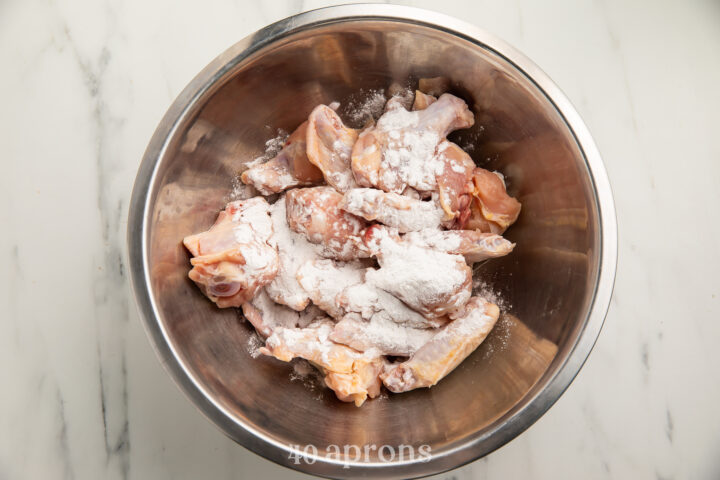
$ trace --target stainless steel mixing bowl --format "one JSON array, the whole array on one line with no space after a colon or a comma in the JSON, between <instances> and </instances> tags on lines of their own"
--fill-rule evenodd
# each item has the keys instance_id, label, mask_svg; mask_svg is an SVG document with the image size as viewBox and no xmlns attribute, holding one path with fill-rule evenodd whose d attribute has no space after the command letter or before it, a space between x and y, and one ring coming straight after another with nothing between
<instances>
[{"instance_id":1,"label":"stainless steel mixing bowl","mask_svg":"<svg viewBox=\"0 0 720 480\"><path fill-rule=\"evenodd\" d=\"M616 222L611 191L601 159L585 126L566 98L541 70L516 50L480 29L447 16L412 8L384 5L350 5L311 11L280 21L240 41L208 65L177 98L156 130L140 167L133 192L128 231L133 288L150 338L166 369L201 411L235 441L270 460L310 473L336 477L406 477L427 475L456 467L490 453L525 430L554 403L577 374L597 338L610 301L617 254ZM207 228L225 203L240 165L264 151L264 142L280 128L290 131L304 120L315 105L336 100L348 105L360 92L439 75L451 79L451 91L465 99L476 114L476 127L452 138L462 145L474 145L471 153L477 164L506 173L509 189L524 205L519 221L506 234L518 246L510 256L483 264L476 275L502 298L505 316L483 346L437 386L367 402L362 408L337 401L331 391L310 390L301 382L290 380L291 366L267 357L251 358L247 346L252 331L234 309L218 310L187 278L189 256L180 243L184 236ZM417 454L422 444L431 450L431 460ZM406 449L401 460L399 445L414 447L414 459ZM298 461L294 454L304 450L306 456Z\"/></svg>"}]
</instances>

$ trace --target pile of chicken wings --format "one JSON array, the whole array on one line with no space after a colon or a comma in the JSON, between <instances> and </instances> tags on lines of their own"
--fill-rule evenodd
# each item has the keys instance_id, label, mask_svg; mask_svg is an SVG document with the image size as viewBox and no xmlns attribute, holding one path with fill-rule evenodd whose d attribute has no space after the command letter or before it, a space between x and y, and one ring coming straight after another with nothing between
<instances>
[{"instance_id":1,"label":"pile of chicken wings","mask_svg":"<svg viewBox=\"0 0 720 480\"><path fill-rule=\"evenodd\" d=\"M320 104L290 136L277 156L243 171L241 181L255 188L260 195L228 204L208 231L185 237L184 244L192 255L189 276L218 307L239 307L265 343L260 352L286 362L298 357L307 360L320 370L328 387L342 400L358 405L379 395L383 384L392 393L433 386L464 360L486 338L498 319L500 309L483 297L472 295L472 264L510 253L515 245L500 235L519 217L520 203L507 194L502 175L479 168L462 148L446 139L449 133L472 126L475 118L463 100L446 92L437 97L416 90L414 97L395 96L388 100L381 116L361 129L348 128L333 108Z\"/></svg>"}]
</instances>

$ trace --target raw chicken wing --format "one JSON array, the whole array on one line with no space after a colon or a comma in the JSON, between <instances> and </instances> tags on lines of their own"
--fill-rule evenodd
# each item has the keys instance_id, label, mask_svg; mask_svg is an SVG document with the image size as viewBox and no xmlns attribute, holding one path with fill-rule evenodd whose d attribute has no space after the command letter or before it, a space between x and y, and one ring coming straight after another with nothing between
<instances>
[{"instance_id":1,"label":"raw chicken wing","mask_svg":"<svg viewBox=\"0 0 720 480\"><path fill-rule=\"evenodd\" d=\"M380 393L380 382L378 377L383 365L383 359L375 352L361 353L346 346L332 342L329 337L334 327L332 320L314 322L309 327L297 329L289 328L276 328L266 341L266 345L260 349L260 352L286 362L298 357L309 361L320 369L326 375L325 382L334 391L341 401L352 401L359 407L369 395L372 399Z\"/></svg>"},{"instance_id":2,"label":"raw chicken wing","mask_svg":"<svg viewBox=\"0 0 720 480\"><path fill-rule=\"evenodd\" d=\"M439 202L446 215L446 221L455 219L455 223L463 223L470 214L470 206L474 190L473 173L476 167L469 155L457 145L448 141L443 141L437 148L436 158L442 165L442 171L437 176L437 183L439 195Z\"/></svg>"},{"instance_id":3,"label":"raw chicken wing","mask_svg":"<svg viewBox=\"0 0 720 480\"><path fill-rule=\"evenodd\" d=\"M479 297L473 297L455 320L451 322L438 333L426 344L419 349L407 361L387 366L381 375L384 384L392 392L403 392L422 387L431 387L448 374L456 367L482 343L494 326L499 316L499 310L497 306Z\"/></svg>"},{"instance_id":4,"label":"raw chicken wing","mask_svg":"<svg viewBox=\"0 0 720 480\"><path fill-rule=\"evenodd\" d=\"M358 183L362 186L374 186L388 192L402 193L408 185L423 193L436 190L436 175L442 172L442 162L432 161L437 146L451 131L472 126L474 122L473 116L464 101L450 94L444 94L436 101L423 110L411 112L401 108L393 108L386 111L378 121L376 126L368 129L360 136L352 151L352 169Z\"/></svg>"},{"instance_id":5,"label":"raw chicken wing","mask_svg":"<svg viewBox=\"0 0 720 480\"><path fill-rule=\"evenodd\" d=\"M193 256L189 276L211 300L221 307L238 307L253 297L256 291L274 278L278 270L278 256L275 247L270 244L272 229L269 214L269 204L260 196L251 199L229 203L208 231L185 237L183 243Z\"/></svg>"},{"instance_id":6,"label":"raw chicken wing","mask_svg":"<svg viewBox=\"0 0 720 480\"><path fill-rule=\"evenodd\" d=\"M290 229L288 224L285 198L281 197L271 208L271 218L273 225L273 240L277 246L279 259L279 268L277 276L265 287L267 293L274 302L286 305L295 310L300 311L306 308L310 301L310 296L307 290L300 285L296 277L298 268L305 263L319 258L320 246L310 243L305 236Z\"/></svg>"}]
</instances>

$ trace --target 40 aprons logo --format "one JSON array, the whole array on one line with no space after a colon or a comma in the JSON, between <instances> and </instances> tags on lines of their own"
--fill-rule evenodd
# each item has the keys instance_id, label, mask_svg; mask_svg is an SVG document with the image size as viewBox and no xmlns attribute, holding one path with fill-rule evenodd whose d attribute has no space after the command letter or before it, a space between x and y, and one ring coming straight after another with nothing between
<instances>
[{"instance_id":1,"label":"40 aprons logo","mask_svg":"<svg viewBox=\"0 0 720 480\"><path fill-rule=\"evenodd\" d=\"M350 464L356 462L380 462L387 463L395 461L415 461L426 462L431 459L431 447L427 445L414 446L401 444L397 446L368 444L362 446L356 445L340 445L329 444L321 455L329 460L342 461L345 469L350 468ZM288 445L291 449L288 458L296 465L301 463L312 464L316 462L319 451L315 445L310 444L306 445Z\"/></svg>"}]
</instances>

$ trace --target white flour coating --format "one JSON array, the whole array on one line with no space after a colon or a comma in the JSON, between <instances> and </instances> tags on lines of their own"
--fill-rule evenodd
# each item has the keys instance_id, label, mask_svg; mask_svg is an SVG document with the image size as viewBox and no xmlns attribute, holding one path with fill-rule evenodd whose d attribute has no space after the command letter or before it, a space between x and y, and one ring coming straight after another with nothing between
<instances>
[{"instance_id":1,"label":"white flour coating","mask_svg":"<svg viewBox=\"0 0 720 480\"><path fill-rule=\"evenodd\" d=\"M409 242L417 246L433 248L441 251L448 252L456 251L460 248L462 241L461 236L454 233L454 231L449 231L437 229L425 229L423 230L409 233L403 237L404 241Z\"/></svg>"},{"instance_id":2,"label":"white flour coating","mask_svg":"<svg viewBox=\"0 0 720 480\"><path fill-rule=\"evenodd\" d=\"M383 153L384 172L380 180L386 185L395 185L398 179L402 182L400 190L395 193L402 193L406 185L421 191L433 191L436 187L436 176L442 173L445 164L434 155L436 147L441 140L438 132L430 129L421 129L419 112L411 112L401 108L396 108L386 112L378 121L375 129L386 134L388 141Z\"/></svg>"},{"instance_id":3,"label":"white flour coating","mask_svg":"<svg viewBox=\"0 0 720 480\"><path fill-rule=\"evenodd\" d=\"M250 302L260 313L262 324L262 329L271 332L280 327L289 328L294 328L303 325L307 326L313 320L318 316L318 311L298 312L275 302L270 298L265 288L258 291L255 296ZM258 324L254 326L258 329ZM319 315L322 316L322 311Z\"/></svg>"},{"instance_id":4,"label":"white flour coating","mask_svg":"<svg viewBox=\"0 0 720 480\"><path fill-rule=\"evenodd\" d=\"M382 355L410 356L432 338L440 330L434 329L419 329L396 323L386 315L373 315L369 321L363 320L359 314L348 314L338 323L330 336L331 340L345 344L359 351L365 351L372 348L378 350Z\"/></svg>"},{"instance_id":5,"label":"white flour coating","mask_svg":"<svg viewBox=\"0 0 720 480\"><path fill-rule=\"evenodd\" d=\"M457 161L457 159L453 156L448 157L445 152L454 146L451 142L445 140L440 143L437 148L436 157L444 163L448 163L452 171L456 173L463 174L466 172L466 167L462 164Z\"/></svg>"},{"instance_id":6,"label":"white flour coating","mask_svg":"<svg viewBox=\"0 0 720 480\"><path fill-rule=\"evenodd\" d=\"M261 196L256 198L237 202L240 206L231 219L234 224L232 228L233 235L237 243L243 246L242 254L245 262L243 268L246 275L251 279L262 275L271 263L276 260L276 252L267 246L275 247L271 237L273 232L272 224L269 215L270 205Z\"/></svg>"},{"instance_id":7,"label":"white flour coating","mask_svg":"<svg viewBox=\"0 0 720 480\"><path fill-rule=\"evenodd\" d=\"M321 365L327 365L331 363L331 355L334 343L329 340L329 336L335 325L331 322L317 322L316 324L302 329L290 328L278 328L274 330L271 336L266 339L266 346L275 349L282 348L292 353L294 357L300 357L312 361Z\"/></svg>"},{"instance_id":8,"label":"white flour coating","mask_svg":"<svg viewBox=\"0 0 720 480\"><path fill-rule=\"evenodd\" d=\"M329 337L334 328L335 324L329 320L317 321L305 328L277 328L266 341L266 349L261 349L261 353L271 354L284 361L289 361L293 358L298 357L303 358L320 367L334 373L351 373L356 360L363 359L367 360L379 356L377 350L371 349L365 352L359 352L332 341Z\"/></svg>"},{"instance_id":9,"label":"white flour coating","mask_svg":"<svg viewBox=\"0 0 720 480\"><path fill-rule=\"evenodd\" d=\"M407 196L370 188L357 188L345 192L343 200L340 205L344 210L355 215L360 216L369 221L375 220L387 226L395 228L401 233L439 227L444 217L444 212L435 201L424 201Z\"/></svg>"},{"instance_id":10,"label":"white flour coating","mask_svg":"<svg viewBox=\"0 0 720 480\"><path fill-rule=\"evenodd\" d=\"M465 304L469 300L471 293L471 272L462 256L454 255L428 248L419 247L411 243L407 244L399 242L383 229L377 231L376 239L379 249L378 259L381 269L366 272L366 283L391 293L413 309L426 315L439 316Z\"/></svg>"},{"instance_id":11,"label":"white flour coating","mask_svg":"<svg viewBox=\"0 0 720 480\"><path fill-rule=\"evenodd\" d=\"M370 320L375 316L380 316L393 322L415 328L429 328L441 325L441 321L428 319L418 312L410 308L402 301L391 294L366 281L361 284L350 286L337 296L337 301L346 312L358 313L363 319ZM366 269L366 278L377 270L371 269Z\"/></svg>"},{"instance_id":12,"label":"white flour coating","mask_svg":"<svg viewBox=\"0 0 720 480\"><path fill-rule=\"evenodd\" d=\"M365 269L359 262L338 262L328 259L305 262L297 271L297 278L300 285L308 292L313 303L333 317L338 319L344 315L344 309L336 302L336 297L347 287L361 283L363 280Z\"/></svg>"},{"instance_id":13,"label":"white flour coating","mask_svg":"<svg viewBox=\"0 0 720 480\"><path fill-rule=\"evenodd\" d=\"M246 227L250 227L251 236L256 236L266 242L272 236L272 223L269 216L270 206L264 198L260 197L256 197L239 203L240 207L232 216L232 221L239 224L235 228L235 236L243 237L244 233L238 233L238 229L242 230Z\"/></svg>"},{"instance_id":14,"label":"white flour coating","mask_svg":"<svg viewBox=\"0 0 720 480\"><path fill-rule=\"evenodd\" d=\"M269 296L275 301L287 305L297 311L303 310L308 304L310 299L308 291L299 284L296 277L298 268L305 263L319 258L319 246L311 243L302 235L291 230L287 224L286 203L283 195L272 207L271 218L274 232L273 239L278 249L279 263L279 270L276 278L265 287Z\"/></svg>"},{"instance_id":15,"label":"white flour coating","mask_svg":"<svg viewBox=\"0 0 720 480\"><path fill-rule=\"evenodd\" d=\"M320 323L328 320L327 314L314 305L308 306L305 310L298 312L287 307L274 302L268 295L265 289L261 289L250 302L260 313L262 325L261 328L265 331L271 332L279 328L304 328L316 323ZM258 324L254 326L258 329Z\"/></svg>"}]
</instances>

